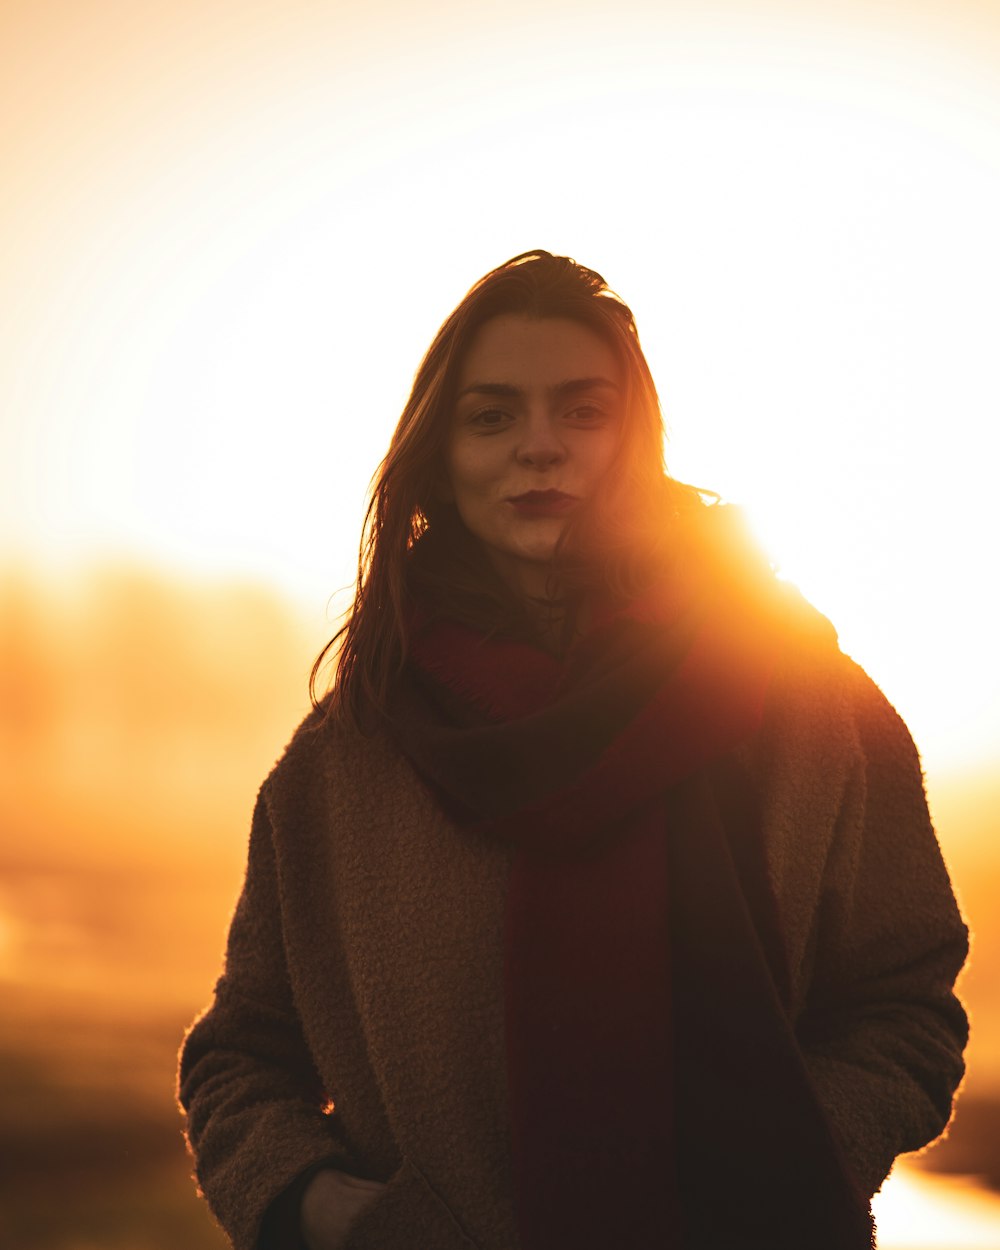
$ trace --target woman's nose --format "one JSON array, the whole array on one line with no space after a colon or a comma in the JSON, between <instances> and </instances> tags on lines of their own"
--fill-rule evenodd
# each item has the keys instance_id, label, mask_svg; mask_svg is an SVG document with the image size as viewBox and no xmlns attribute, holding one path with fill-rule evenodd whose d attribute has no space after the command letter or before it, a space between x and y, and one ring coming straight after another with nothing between
<instances>
[{"instance_id":1,"label":"woman's nose","mask_svg":"<svg viewBox=\"0 0 1000 1250\"><path fill-rule=\"evenodd\" d=\"M552 467L566 459L566 449L548 419L529 419L524 428L523 435L516 449L517 459L523 464L537 469Z\"/></svg>"}]
</instances>

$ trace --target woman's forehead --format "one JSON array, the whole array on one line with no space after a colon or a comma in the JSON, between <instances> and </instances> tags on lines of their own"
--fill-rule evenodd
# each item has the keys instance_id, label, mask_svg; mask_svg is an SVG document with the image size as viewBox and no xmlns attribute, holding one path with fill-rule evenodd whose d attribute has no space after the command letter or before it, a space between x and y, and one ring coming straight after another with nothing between
<instances>
[{"instance_id":1,"label":"woman's forehead","mask_svg":"<svg viewBox=\"0 0 1000 1250\"><path fill-rule=\"evenodd\" d=\"M595 331L581 322L568 318L540 318L519 314L502 314L484 323L475 334L460 364L457 381L459 392L480 384L488 388L500 384L512 384L523 389L536 386L551 387L582 378L603 378L620 387L623 381L621 364L611 346Z\"/></svg>"}]
</instances>

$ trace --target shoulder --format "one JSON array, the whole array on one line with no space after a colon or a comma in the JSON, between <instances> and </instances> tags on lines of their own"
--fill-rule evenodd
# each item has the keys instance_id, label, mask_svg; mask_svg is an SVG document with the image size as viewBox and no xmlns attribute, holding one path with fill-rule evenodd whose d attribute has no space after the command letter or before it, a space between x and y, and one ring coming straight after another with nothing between
<instances>
[{"instance_id":1,"label":"shoulder","mask_svg":"<svg viewBox=\"0 0 1000 1250\"><path fill-rule=\"evenodd\" d=\"M860 748L867 759L875 759L890 767L901 777L918 778L923 782L922 768L917 747L904 721L889 699L859 664L844 656L844 683Z\"/></svg>"},{"instance_id":2,"label":"shoulder","mask_svg":"<svg viewBox=\"0 0 1000 1250\"><path fill-rule=\"evenodd\" d=\"M831 747L836 746L862 765L867 761L894 766L902 775L923 779L918 751L906 723L868 671L811 625L804 634L795 629L779 651L767 704L772 721L794 725L798 734L809 726Z\"/></svg>"},{"instance_id":3,"label":"shoulder","mask_svg":"<svg viewBox=\"0 0 1000 1250\"><path fill-rule=\"evenodd\" d=\"M715 612L728 617L735 631L775 643L805 659L821 663L824 657L839 653L837 634L833 624L809 602L794 584L779 577L769 558L753 534L742 509L732 504L703 505L685 518L678 550L680 583L693 586L695 598L703 600Z\"/></svg>"},{"instance_id":4,"label":"shoulder","mask_svg":"<svg viewBox=\"0 0 1000 1250\"><path fill-rule=\"evenodd\" d=\"M856 849L866 842L880 846L885 855L902 854L902 846L931 845L932 838L923 774L918 752L909 730L884 693L859 664L840 651L805 649L783 653L774 673L759 731L746 748L746 759L756 779L762 802L784 832L784 840L799 853L818 836L818 848L838 842Z\"/></svg>"},{"instance_id":5,"label":"shoulder","mask_svg":"<svg viewBox=\"0 0 1000 1250\"><path fill-rule=\"evenodd\" d=\"M409 820L427 812L430 796L406 759L383 733L365 734L346 719L328 715L325 703L307 714L261 787L261 798L278 836L301 838L303 829L346 828L376 820L394 819L394 813L404 813Z\"/></svg>"},{"instance_id":6,"label":"shoulder","mask_svg":"<svg viewBox=\"0 0 1000 1250\"><path fill-rule=\"evenodd\" d=\"M790 718L799 724L813 723L820 729L849 740L854 750L885 749L911 763L917 761L917 752L906 724L877 683L857 661L841 650L832 626L795 591L790 589L788 600L790 612L777 640L773 673L768 696L767 710L772 718Z\"/></svg>"},{"instance_id":7,"label":"shoulder","mask_svg":"<svg viewBox=\"0 0 1000 1250\"><path fill-rule=\"evenodd\" d=\"M349 725L335 716L329 709L329 695L323 701L313 707L295 729L265 782L265 786L303 769L313 767L317 761L329 754L350 749L354 735Z\"/></svg>"},{"instance_id":8,"label":"shoulder","mask_svg":"<svg viewBox=\"0 0 1000 1250\"><path fill-rule=\"evenodd\" d=\"M382 734L364 734L349 720L329 713L325 701L312 709L299 725L264 783L264 788L271 792L313 783L322 778L346 778L366 775L382 767L397 755Z\"/></svg>"},{"instance_id":9,"label":"shoulder","mask_svg":"<svg viewBox=\"0 0 1000 1250\"><path fill-rule=\"evenodd\" d=\"M828 759L858 761L867 755L893 759L904 772L920 774L919 759L908 728L876 683L860 665L841 650L835 626L794 585L778 576L750 529L743 511L734 505L701 505L686 518L682 548L688 572L706 591L717 612L728 618L753 655L764 655L771 671L760 733L773 749L780 745L792 757L811 751Z\"/></svg>"},{"instance_id":10,"label":"shoulder","mask_svg":"<svg viewBox=\"0 0 1000 1250\"><path fill-rule=\"evenodd\" d=\"M783 774L798 773L796 785L803 786L808 778L823 778L823 789L833 782L841 790L851 782L863 784L866 775L876 772L894 779L901 795L923 803L923 778L918 752L908 727L877 683L857 661L841 650L834 626L792 585L773 578L768 594L771 604L766 613L773 665L759 729L753 745L754 753Z\"/></svg>"}]
</instances>

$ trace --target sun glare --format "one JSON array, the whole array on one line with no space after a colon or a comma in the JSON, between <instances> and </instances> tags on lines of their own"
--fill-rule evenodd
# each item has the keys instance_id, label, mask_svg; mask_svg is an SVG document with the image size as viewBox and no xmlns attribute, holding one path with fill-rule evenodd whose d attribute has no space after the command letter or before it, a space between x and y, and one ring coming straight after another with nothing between
<instances>
[{"instance_id":1,"label":"sun glare","mask_svg":"<svg viewBox=\"0 0 1000 1250\"><path fill-rule=\"evenodd\" d=\"M363 16L323 19L310 7L311 34L267 5L221 8L207 37L228 40L224 67L190 37L193 9L111 32L77 17L80 54L48 74L41 26L31 45L53 93L38 101L24 73L12 78L38 128L9 147L12 226L0 244L0 273L19 295L0 339L0 406L16 416L0 430L0 544L38 559L123 551L180 569L258 575L316 606L352 576L367 483L383 452L421 353L438 323L480 272L529 245L565 251L602 270L634 307L671 425L671 469L744 505L777 563L835 620L844 641L918 723L932 757L962 759L1000 747L987 578L993 436L1000 400L994 357L1000 329L1000 80L972 26L903 12L876 22L856 6L733 6L710 18L692 6L622 7L611 39L597 10L566 13L554 2L533 17L536 38L525 41L513 22L493 29L466 14L444 45L415 27L404 58ZM506 73L484 81L485 48ZM547 52L555 40L564 54L554 77Z\"/></svg>"},{"instance_id":2,"label":"sun glare","mask_svg":"<svg viewBox=\"0 0 1000 1250\"><path fill-rule=\"evenodd\" d=\"M996 1250L1000 1243L1000 1198L982 1188L974 1178L937 1176L898 1167L873 1203L878 1232L877 1241L879 1250Z\"/></svg>"},{"instance_id":3,"label":"sun glare","mask_svg":"<svg viewBox=\"0 0 1000 1250\"><path fill-rule=\"evenodd\" d=\"M169 1116L180 1185L193 1202L165 1077L181 1027L172 1025L161 1058L145 1034L180 1002L187 1020L210 985L243 866L252 795L307 706L307 670L352 585L367 490L433 332L477 277L515 253L542 246L597 268L633 307L666 414L670 472L739 504L775 563L826 615L908 722L935 778L961 765L934 810L961 853L959 891L977 939L963 989L974 1017L972 1075L998 1089L995 796L1000 742L1000 667L996 662L994 473L1000 436L1000 17L994 5L811 0L509 0L505 5L172 0L171 5L0 3L0 180L0 614L4 615L0 679L0 826L11 834L0 881L0 977L15 1000L1 1039L31 1060L8 1068L7 1138L31 1137L46 1185L76 1132L81 1156L100 1168L101 1124L128 1120L128 1080L143 1072ZM997 1250L1000 1199L967 1178L940 1178L902 1165L875 1201L880 1250ZM31 1112L39 1038L67 1087L82 1090L99 1070L104 1084L50 1116L54 1156ZM92 1186L101 1226L80 1224L74 1201L90 1187L85 1168L70 1185L65 1245L97 1244L109 1217L99 1181ZM148 1222L150 1209L125 1168L119 1216ZM105 1053L102 1066L80 1067L80 1040Z\"/></svg>"}]
</instances>

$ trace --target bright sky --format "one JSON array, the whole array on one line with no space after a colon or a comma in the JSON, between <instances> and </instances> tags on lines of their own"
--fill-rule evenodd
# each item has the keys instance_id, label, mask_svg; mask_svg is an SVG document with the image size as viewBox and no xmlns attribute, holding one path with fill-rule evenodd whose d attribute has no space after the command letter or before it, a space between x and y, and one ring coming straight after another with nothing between
<instances>
[{"instance_id":1,"label":"bright sky","mask_svg":"<svg viewBox=\"0 0 1000 1250\"><path fill-rule=\"evenodd\" d=\"M671 470L744 504L773 555L839 627L844 646L865 663L907 717L929 761L942 766L1000 755L1000 678L995 656L995 454L1000 444L1000 14L992 3L687 3L571 0L353 5L295 0L11 1L0 6L0 285L0 555L54 568L125 554L184 573L250 572L297 596L318 616L330 592L351 578L365 489L389 437L420 356L443 317L484 270L533 245L567 253L600 270L633 306L668 414Z\"/></svg>"}]
</instances>

